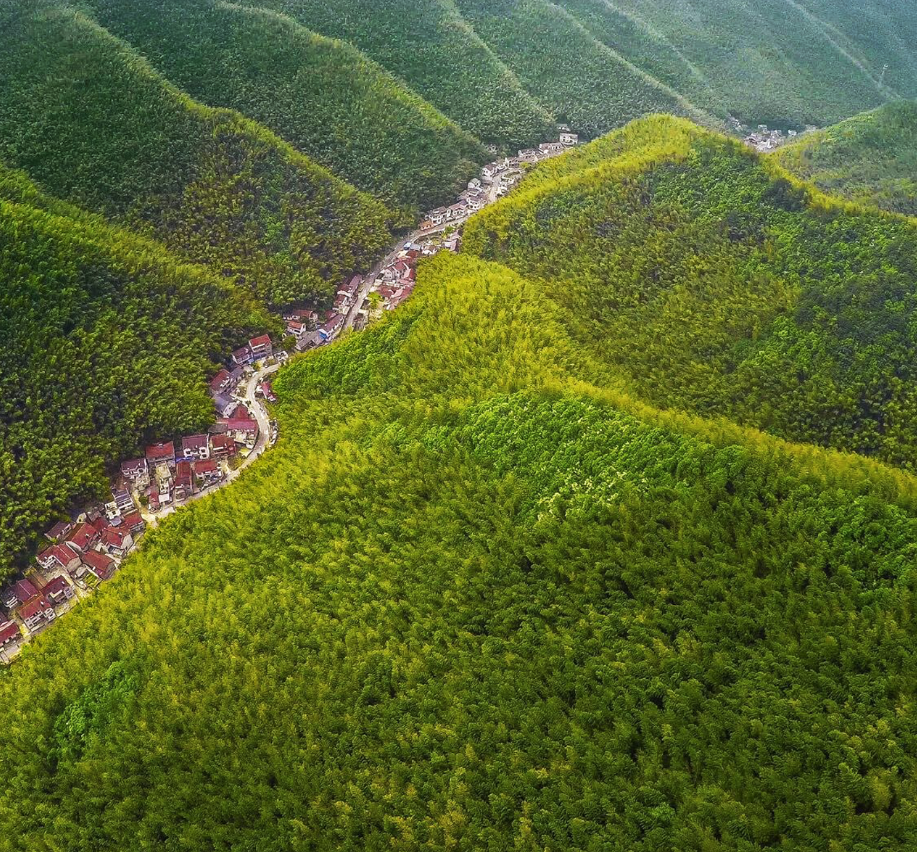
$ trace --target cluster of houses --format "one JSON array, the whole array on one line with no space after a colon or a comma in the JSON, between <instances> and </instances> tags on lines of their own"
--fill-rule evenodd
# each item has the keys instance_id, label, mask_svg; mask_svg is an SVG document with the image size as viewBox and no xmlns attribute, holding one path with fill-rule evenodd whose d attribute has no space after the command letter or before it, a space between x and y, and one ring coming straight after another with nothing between
<instances>
[{"instance_id":1,"label":"cluster of houses","mask_svg":"<svg viewBox=\"0 0 917 852\"><path fill-rule=\"evenodd\" d=\"M337 336L343 327L347 315L359 296L365 278L361 275L355 275L338 288L332 308L321 313L311 308L290 308L283 312L287 333L295 339L295 347L297 351L306 351L330 342Z\"/></svg>"}]
</instances>

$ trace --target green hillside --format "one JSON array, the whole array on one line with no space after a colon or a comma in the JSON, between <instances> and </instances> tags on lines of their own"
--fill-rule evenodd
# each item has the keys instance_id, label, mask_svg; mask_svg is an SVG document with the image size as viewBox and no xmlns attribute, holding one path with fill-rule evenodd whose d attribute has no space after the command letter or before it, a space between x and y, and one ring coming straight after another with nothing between
<instances>
[{"instance_id":1,"label":"green hillside","mask_svg":"<svg viewBox=\"0 0 917 852\"><path fill-rule=\"evenodd\" d=\"M355 186L415 212L434 207L455 196L486 157L480 144L426 102L403 88L379 67L351 47L314 34L283 15L260 9L249 9L216 0L182 0L175 2L136 0L93 0L92 6L100 23L144 54L161 73L193 97L211 106L234 108L269 127L288 142Z\"/></svg>"},{"instance_id":2,"label":"green hillside","mask_svg":"<svg viewBox=\"0 0 917 852\"><path fill-rule=\"evenodd\" d=\"M24 13L7 5L0 13L0 27L4 27L4 50L0 52L0 158L28 173L50 193L106 215L157 238L187 259L205 263L249 288L262 300L275 304L324 293L349 271L366 267L389 239L389 213L381 204L341 182L265 130L236 113L203 108L170 86L130 49L80 13L50 8Z\"/></svg>"},{"instance_id":3,"label":"green hillside","mask_svg":"<svg viewBox=\"0 0 917 852\"><path fill-rule=\"evenodd\" d=\"M182 265L162 249L43 196L23 175L0 168L0 339L4 340L6 365L0 378L0 581L24 553L36 534L79 498L106 493L105 463L135 451L143 440L198 429L212 420L212 407L204 380L233 344L272 324L250 299L200 268Z\"/></svg>"},{"instance_id":4,"label":"green hillside","mask_svg":"<svg viewBox=\"0 0 917 852\"><path fill-rule=\"evenodd\" d=\"M908 849L917 839L913 714L904 711L915 694L912 560L917 544L917 482L866 461L788 446L764 436L658 414L581 381L599 375L566 334L564 315L538 287L503 269L469 259L441 257L422 267L417 296L377 327L297 362L278 381L282 441L232 487L180 513L147 538L143 552L65 622L38 638L0 684L0 827L10 850L263 850L518 849L599 850Z\"/></svg>"},{"instance_id":5,"label":"green hillside","mask_svg":"<svg viewBox=\"0 0 917 852\"><path fill-rule=\"evenodd\" d=\"M640 116L655 112L694 113L693 106L598 41L570 14L547 0L456 0L456 5L478 33L517 76L528 91L552 111L556 117L591 138Z\"/></svg>"},{"instance_id":6,"label":"green hillside","mask_svg":"<svg viewBox=\"0 0 917 852\"><path fill-rule=\"evenodd\" d=\"M484 43L456 9L452 0L427 0L423 4L400 0L297 0L246 0L247 5L268 6L284 12L305 26L325 35L350 41L465 129L485 142L518 147L542 141L553 133L553 120L550 114L522 88L519 81Z\"/></svg>"},{"instance_id":7,"label":"green hillside","mask_svg":"<svg viewBox=\"0 0 917 852\"><path fill-rule=\"evenodd\" d=\"M826 192L841 195L859 203L909 215L917 214L917 104L903 101L889 104L871 112L860 115L819 132L807 134L794 143L780 148L774 155L783 167L798 176L813 183Z\"/></svg>"},{"instance_id":8,"label":"green hillside","mask_svg":"<svg viewBox=\"0 0 917 852\"><path fill-rule=\"evenodd\" d=\"M671 117L649 119L538 168L516 193L474 218L466 230L465 249L536 279L567 310L569 326L577 338L644 398L657 405L728 417L793 440L867 454L913 469L917 452L913 324L917 316L913 283L917 278L917 233L908 221L837 205L790 182L767 162L735 142Z\"/></svg>"}]
</instances>

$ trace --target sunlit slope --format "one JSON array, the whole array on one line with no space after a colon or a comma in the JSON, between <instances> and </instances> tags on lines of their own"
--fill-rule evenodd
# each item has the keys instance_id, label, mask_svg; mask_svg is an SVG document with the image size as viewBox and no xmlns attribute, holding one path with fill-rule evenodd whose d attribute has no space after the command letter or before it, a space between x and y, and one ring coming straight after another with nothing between
<instances>
[{"instance_id":1,"label":"sunlit slope","mask_svg":"<svg viewBox=\"0 0 917 852\"><path fill-rule=\"evenodd\" d=\"M0 338L4 341L6 364L0 378L0 581L36 536L78 498L107 494L104 464L136 450L143 440L196 429L209 423L213 410L204 384L215 360L221 360L232 345L250 333L270 327L270 320L256 308L250 298L201 268L183 265L160 246L141 240L41 194L23 175L0 167Z\"/></svg>"},{"instance_id":2,"label":"sunlit slope","mask_svg":"<svg viewBox=\"0 0 917 852\"><path fill-rule=\"evenodd\" d=\"M783 445L772 438L657 414L577 380L599 375L566 334L564 314L538 288L499 266L444 256L422 268L416 297L376 328L303 359L278 379L282 439L241 481L173 518L147 540L143 552L74 614L36 641L0 685L0 826L12 850L206 849L591 848L596 844L639 851L779 847L793 852L823 845L904 850L914 842L913 715L899 711L914 694L910 561L917 542L912 480L867 462Z\"/></svg>"},{"instance_id":3,"label":"sunlit slope","mask_svg":"<svg viewBox=\"0 0 917 852\"><path fill-rule=\"evenodd\" d=\"M619 371L640 395L660 405L729 417L791 439L874 455L911 468L917 455L914 383L915 345L911 331L916 305L913 283L917 274L917 231L905 220L835 204L787 181L771 164L736 143L674 118L650 118L539 168L511 196L474 218L466 230L466 250L505 264L538 281L567 312L569 328L598 359Z\"/></svg>"},{"instance_id":4,"label":"sunlit slope","mask_svg":"<svg viewBox=\"0 0 917 852\"><path fill-rule=\"evenodd\" d=\"M0 14L0 26L4 26L4 49L0 54L0 158L24 170L49 192L153 235L187 259L202 262L246 286L264 301L278 303L327 292L347 271L365 267L389 239L387 208L336 178L265 130L234 112L205 109L172 87L132 50L82 14L53 8L22 12L7 6Z\"/></svg>"},{"instance_id":5,"label":"sunlit slope","mask_svg":"<svg viewBox=\"0 0 917 852\"><path fill-rule=\"evenodd\" d=\"M819 132L807 134L794 143L780 148L774 155L783 167L827 192L840 195L856 202L910 215L917 213L917 103L901 101L855 117Z\"/></svg>"},{"instance_id":6,"label":"sunlit slope","mask_svg":"<svg viewBox=\"0 0 917 852\"><path fill-rule=\"evenodd\" d=\"M274 12L212 0L152 0L95 0L90 4L99 22L138 50L171 81L197 99L211 106L234 108L266 125L294 146L351 183L396 205L417 211L436 206L456 194L456 187L469 179L486 156L480 143L349 45L335 43Z\"/></svg>"}]
</instances>

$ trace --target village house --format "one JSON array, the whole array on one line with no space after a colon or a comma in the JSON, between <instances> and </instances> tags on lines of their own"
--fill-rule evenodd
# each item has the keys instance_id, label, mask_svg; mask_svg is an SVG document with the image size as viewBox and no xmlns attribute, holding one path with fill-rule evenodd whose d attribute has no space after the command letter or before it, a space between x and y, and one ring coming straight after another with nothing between
<instances>
[{"instance_id":1,"label":"village house","mask_svg":"<svg viewBox=\"0 0 917 852\"><path fill-rule=\"evenodd\" d=\"M560 132L559 142L565 146L573 146L578 144L579 138L577 134L568 130Z\"/></svg>"},{"instance_id":2,"label":"village house","mask_svg":"<svg viewBox=\"0 0 917 852\"><path fill-rule=\"evenodd\" d=\"M113 575L116 565L115 561L110 556L94 551L85 556L86 569L101 581L108 580Z\"/></svg>"},{"instance_id":3,"label":"village house","mask_svg":"<svg viewBox=\"0 0 917 852\"><path fill-rule=\"evenodd\" d=\"M237 450L235 441L230 434L217 434L211 436L211 448L212 456L216 459L225 458L235 454Z\"/></svg>"},{"instance_id":4,"label":"village house","mask_svg":"<svg viewBox=\"0 0 917 852\"><path fill-rule=\"evenodd\" d=\"M288 322L295 321L302 323L313 330L318 320L318 314L315 310L306 308L297 308L290 310L283 315L283 319Z\"/></svg>"},{"instance_id":5,"label":"village house","mask_svg":"<svg viewBox=\"0 0 917 852\"><path fill-rule=\"evenodd\" d=\"M53 606L44 596L39 594L32 598L22 606L19 612L19 616L27 630L31 633L35 633L47 624L54 620L55 614Z\"/></svg>"},{"instance_id":6,"label":"village house","mask_svg":"<svg viewBox=\"0 0 917 852\"><path fill-rule=\"evenodd\" d=\"M156 486L152 486L149 491L147 497L149 510L154 513L159 511L161 507L159 490Z\"/></svg>"},{"instance_id":7,"label":"village house","mask_svg":"<svg viewBox=\"0 0 917 852\"><path fill-rule=\"evenodd\" d=\"M61 521L53 525L52 528L45 533L45 538L52 542L59 542L64 540L67 535L73 528L73 523Z\"/></svg>"},{"instance_id":8,"label":"village house","mask_svg":"<svg viewBox=\"0 0 917 852\"><path fill-rule=\"evenodd\" d=\"M146 459L150 467L155 467L160 464L167 464L171 468L175 468L175 450L173 442L152 445L147 448L145 454Z\"/></svg>"},{"instance_id":9,"label":"village house","mask_svg":"<svg viewBox=\"0 0 917 852\"><path fill-rule=\"evenodd\" d=\"M67 543L70 547L74 548L82 553L88 551L99 539L99 530L92 524L87 522L81 524L77 528L69 537Z\"/></svg>"},{"instance_id":10,"label":"village house","mask_svg":"<svg viewBox=\"0 0 917 852\"><path fill-rule=\"evenodd\" d=\"M468 211L467 205L464 201L460 201L448 207L449 216L449 220L452 221L459 219L466 215Z\"/></svg>"},{"instance_id":11,"label":"village house","mask_svg":"<svg viewBox=\"0 0 917 852\"><path fill-rule=\"evenodd\" d=\"M190 461L182 460L176 465L176 474L174 486L175 499L180 500L188 499L195 491L192 466Z\"/></svg>"},{"instance_id":12,"label":"village house","mask_svg":"<svg viewBox=\"0 0 917 852\"><path fill-rule=\"evenodd\" d=\"M18 624L11 621L0 623L0 648L5 647L13 642L17 642L23 637Z\"/></svg>"},{"instance_id":13,"label":"village house","mask_svg":"<svg viewBox=\"0 0 917 852\"><path fill-rule=\"evenodd\" d=\"M120 513L128 512L134 510L134 504L133 499L129 491L122 489L112 489L113 502Z\"/></svg>"},{"instance_id":14,"label":"village house","mask_svg":"<svg viewBox=\"0 0 917 852\"><path fill-rule=\"evenodd\" d=\"M198 434L200 435L185 436L182 441L182 449L184 460L197 459L205 459L210 457L209 440L207 434Z\"/></svg>"},{"instance_id":15,"label":"village house","mask_svg":"<svg viewBox=\"0 0 917 852\"><path fill-rule=\"evenodd\" d=\"M45 598L54 606L59 606L73 598L74 592L72 588L63 576L58 576L51 579L42 591Z\"/></svg>"},{"instance_id":16,"label":"village house","mask_svg":"<svg viewBox=\"0 0 917 852\"><path fill-rule=\"evenodd\" d=\"M324 341L327 341L334 337L342 327L344 321L342 316L334 315L318 328L319 333Z\"/></svg>"},{"instance_id":17,"label":"village house","mask_svg":"<svg viewBox=\"0 0 917 852\"><path fill-rule=\"evenodd\" d=\"M350 303L349 298L346 294L340 293L335 297L333 304L334 312L343 313L348 308Z\"/></svg>"},{"instance_id":18,"label":"village house","mask_svg":"<svg viewBox=\"0 0 917 852\"><path fill-rule=\"evenodd\" d=\"M230 389L232 381L232 377L229 371L223 368L211 379L209 384L211 393L213 395L221 394L226 392Z\"/></svg>"},{"instance_id":19,"label":"village house","mask_svg":"<svg viewBox=\"0 0 917 852\"><path fill-rule=\"evenodd\" d=\"M308 329L305 323L295 320L291 320L287 322L287 332L297 338L297 340L302 336L307 333Z\"/></svg>"},{"instance_id":20,"label":"village house","mask_svg":"<svg viewBox=\"0 0 917 852\"><path fill-rule=\"evenodd\" d=\"M554 155L564 152L565 146L559 142L547 142L539 144L539 150L545 155Z\"/></svg>"},{"instance_id":21,"label":"village house","mask_svg":"<svg viewBox=\"0 0 917 852\"><path fill-rule=\"evenodd\" d=\"M131 483L135 488L144 488L149 482L149 467L146 458L138 458L122 462L120 469L122 477Z\"/></svg>"},{"instance_id":22,"label":"village house","mask_svg":"<svg viewBox=\"0 0 917 852\"><path fill-rule=\"evenodd\" d=\"M442 225L448 218L448 213L447 208L441 207L430 212L429 216L429 220L434 227Z\"/></svg>"},{"instance_id":23,"label":"village house","mask_svg":"<svg viewBox=\"0 0 917 852\"><path fill-rule=\"evenodd\" d=\"M271 356L273 352L271 338L267 335L262 335L250 340L248 346L251 351L253 360L257 361Z\"/></svg>"},{"instance_id":24,"label":"village house","mask_svg":"<svg viewBox=\"0 0 917 852\"><path fill-rule=\"evenodd\" d=\"M50 571L59 568L70 571L74 569L80 562L81 557L76 550L66 545L55 545L46 549L37 555L36 560L41 567L46 571Z\"/></svg>"},{"instance_id":25,"label":"village house","mask_svg":"<svg viewBox=\"0 0 917 852\"><path fill-rule=\"evenodd\" d=\"M124 525L135 540L138 536L144 532L146 524L139 512L134 511L124 516Z\"/></svg>"},{"instance_id":26,"label":"village house","mask_svg":"<svg viewBox=\"0 0 917 852\"><path fill-rule=\"evenodd\" d=\"M364 280L362 275L357 274L351 278L345 287L338 291L339 294L342 293L346 294L350 300L353 300L357 294Z\"/></svg>"},{"instance_id":27,"label":"village house","mask_svg":"<svg viewBox=\"0 0 917 852\"><path fill-rule=\"evenodd\" d=\"M224 417L238 404L234 398L226 394L219 394L213 398L215 408L219 416Z\"/></svg>"},{"instance_id":28,"label":"village house","mask_svg":"<svg viewBox=\"0 0 917 852\"><path fill-rule=\"evenodd\" d=\"M266 400L273 403L277 402L277 398L273 391L272 384L270 381L264 381L259 386L259 390Z\"/></svg>"},{"instance_id":29,"label":"village house","mask_svg":"<svg viewBox=\"0 0 917 852\"><path fill-rule=\"evenodd\" d=\"M223 479L223 474L216 460L211 458L203 461L194 462L194 474L203 480L206 485L211 485Z\"/></svg>"},{"instance_id":30,"label":"village house","mask_svg":"<svg viewBox=\"0 0 917 852\"><path fill-rule=\"evenodd\" d=\"M5 590L2 595L2 601L5 607L9 610L13 609L29 600L39 592L29 579L21 579Z\"/></svg>"},{"instance_id":31,"label":"village house","mask_svg":"<svg viewBox=\"0 0 917 852\"><path fill-rule=\"evenodd\" d=\"M540 152L534 149L527 149L518 151L518 159L520 163L537 164L541 158L539 153Z\"/></svg>"},{"instance_id":32,"label":"village house","mask_svg":"<svg viewBox=\"0 0 917 852\"><path fill-rule=\"evenodd\" d=\"M128 552L133 545L133 539L131 534L124 524L121 528L106 528L101 535L99 545L107 553L121 558ZM82 555L84 560L88 565L90 562L90 554L96 551L88 551Z\"/></svg>"},{"instance_id":33,"label":"village house","mask_svg":"<svg viewBox=\"0 0 917 852\"><path fill-rule=\"evenodd\" d=\"M482 181L478 178L473 178L467 185L468 190L480 190L482 186Z\"/></svg>"},{"instance_id":34,"label":"village house","mask_svg":"<svg viewBox=\"0 0 917 852\"><path fill-rule=\"evenodd\" d=\"M297 351L306 351L320 345L325 340L320 331L316 330L304 335L297 340L296 347Z\"/></svg>"},{"instance_id":35,"label":"village house","mask_svg":"<svg viewBox=\"0 0 917 852\"><path fill-rule=\"evenodd\" d=\"M233 352L232 357L233 363L242 366L252 363L253 357L251 349L247 346L243 346Z\"/></svg>"}]
</instances>

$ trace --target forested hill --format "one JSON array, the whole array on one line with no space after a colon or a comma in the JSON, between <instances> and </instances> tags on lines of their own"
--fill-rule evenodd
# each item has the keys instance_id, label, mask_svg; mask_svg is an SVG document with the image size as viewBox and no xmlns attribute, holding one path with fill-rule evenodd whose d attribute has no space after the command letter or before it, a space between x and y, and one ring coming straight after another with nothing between
<instances>
[{"instance_id":1,"label":"forested hill","mask_svg":"<svg viewBox=\"0 0 917 852\"><path fill-rule=\"evenodd\" d=\"M852 118L819 132L806 134L795 143L781 147L774 155L781 165L798 176L815 184L826 192L838 194L860 203L910 215L917 214L917 103L902 100Z\"/></svg>"},{"instance_id":2,"label":"forested hill","mask_svg":"<svg viewBox=\"0 0 917 852\"><path fill-rule=\"evenodd\" d=\"M596 385L603 373L567 335L568 318L540 287L495 264L443 255L421 266L416 297L376 327L302 359L277 379L281 442L235 484L173 517L148 537L141 553L64 622L36 639L0 683L0 829L9 850L378 850L405 849L712 850L910 849L917 841L915 798L915 649L912 558L917 546L917 482L866 460L783 444L768 436L653 411Z\"/></svg>"},{"instance_id":3,"label":"forested hill","mask_svg":"<svg viewBox=\"0 0 917 852\"><path fill-rule=\"evenodd\" d=\"M143 440L196 430L212 421L212 407L205 382L214 362L222 360L233 344L272 324L249 296L202 269L183 265L165 250L42 195L23 175L0 167L0 337L4 344L5 367L0 373L0 573L1 582L38 533L78 498L108 494L104 464L137 450Z\"/></svg>"},{"instance_id":4,"label":"forested hill","mask_svg":"<svg viewBox=\"0 0 917 852\"><path fill-rule=\"evenodd\" d=\"M266 130L235 112L205 108L173 88L133 51L81 13L50 7L24 11L8 3L0 12L3 41L0 64L0 158L25 171L51 193L156 237L186 259L206 264L249 289L265 302L277 304L328 293L348 272L366 268L390 239L391 214L382 204L336 178Z\"/></svg>"},{"instance_id":5,"label":"forested hill","mask_svg":"<svg viewBox=\"0 0 917 852\"><path fill-rule=\"evenodd\" d=\"M296 147L353 184L397 206L409 208L413 214L430 209L455 196L487 157L479 142L352 47L312 33L288 17L262 9L249 9L217 0L92 0L91 6L99 23L131 44L171 81L208 106L232 107L267 126Z\"/></svg>"},{"instance_id":6,"label":"forested hill","mask_svg":"<svg viewBox=\"0 0 917 852\"><path fill-rule=\"evenodd\" d=\"M909 46L917 39L917 11L912 5L873 0L853 4L835 0L733 0L693 0L689 3L643 0L620 3L601 0L428 0L421 4L398 0L246 0L246 4L281 9L312 30L353 42L471 132L488 142L518 142L533 125L534 113L525 103L541 105L559 121L573 122L582 133L594 135L622 125L631 118L656 109L725 119L730 114L753 126L761 122L778 127L831 124L895 98L917 96L917 59Z\"/></svg>"},{"instance_id":7,"label":"forested hill","mask_svg":"<svg viewBox=\"0 0 917 852\"><path fill-rule=\"evenodd\" d=\"M502 263L537 281L565 309L572 334L641 396L657 405L728 417L793 440L867 454L913 469L917 455L917 363L912 328L917 315L917 231L910 221L837 203L792 182L772 163L731 140L669 116L647 119L540 167L512 195L475 217L466 228L465 250Z\"/></svg>"}]
</instances>

